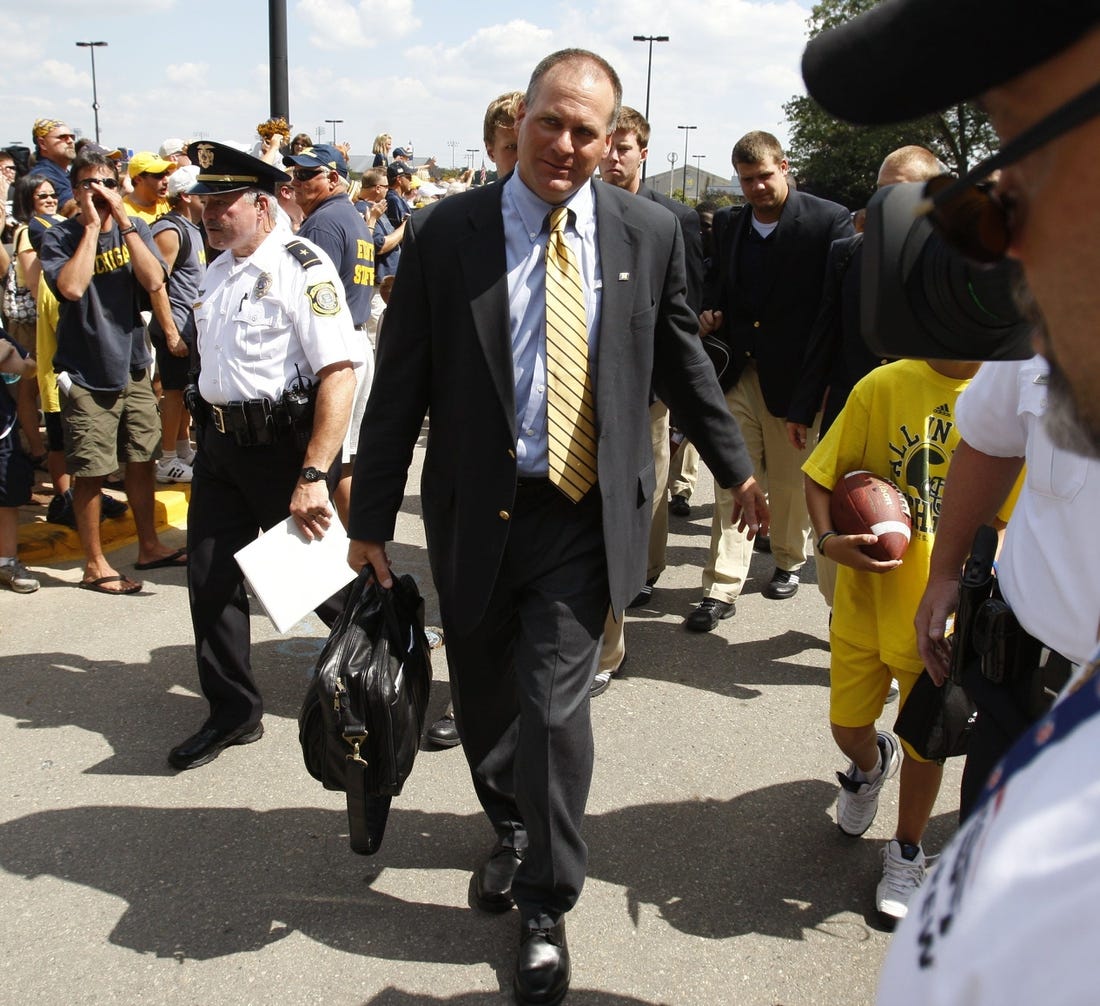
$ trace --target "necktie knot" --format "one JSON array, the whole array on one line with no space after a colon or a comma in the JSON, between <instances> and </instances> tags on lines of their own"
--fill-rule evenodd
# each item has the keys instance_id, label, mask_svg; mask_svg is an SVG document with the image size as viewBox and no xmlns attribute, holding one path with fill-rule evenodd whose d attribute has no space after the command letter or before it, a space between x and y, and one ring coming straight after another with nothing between
<instances>
[{"instance_id":1,"label":"necktie knot","mask_svg":"<svg viewBox=\"0 0 1100 1006\"><path fill-rule=\"evenodd\" d=\"M552 209L549 215L550 233L563 235L568 218L569 209L564 206L559 206Z\"/></svg>"}]
</instances>

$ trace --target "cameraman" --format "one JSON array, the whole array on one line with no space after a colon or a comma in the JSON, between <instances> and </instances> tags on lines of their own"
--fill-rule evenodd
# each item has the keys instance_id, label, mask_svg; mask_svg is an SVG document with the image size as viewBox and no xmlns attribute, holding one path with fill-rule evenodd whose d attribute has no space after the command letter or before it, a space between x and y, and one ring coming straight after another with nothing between
<instances>
[{"instance_id":1,"label":"cameraman","mask_svg":"<svg viewBox=\"0 0 1100 1006\"><path fill-rule=\"evenodd\" d=\"M1100 569L1100 536L1095 534L1096 515L1100 510L1100 460L1081 457L1055 445L1044 425L1049 380L1047 362L1037 357L1027 361L988 361L957 402L957 421L962 438L948 474L928 584L916 616L918 647L931 676L942 683L950 662L950 647L945 640L945 621L956 610L960 569L979 525L990 522L1015 482L1026 459L1026 480L1013 511L997 566L997 599L1008 604L1009 646L992 648L978 665L965 668L963 683L979 714L969 739L960 800L960 822L969 816L991 771L1019 735L1046 711L1076 665L1083 665L1096 645L1096 616L1100 609L1100 579L1073 571Z\"/></svg>"},{"instance_id":2,"label":"cameraman","mask_svg":"<svg viewBox=\"0 0 1100 1006\"><path fill-rule=\"evenodd\" d=\"M887 0L866 14L812 40L802 67L810 94L830 112L863 124L903 121L979 95L1005 147L933 201L933 220L945 237L989 262L1006 253L1019 260L1045 324L1034 339L1050 366L1045 426L1057 446L1100 454L1100 353L1095 334L1100 311L1100 227L1100 1L1062 0L1039 7L1021 0L1004 0L994 9L983 0ZM892 944L881 978L880 1003L1085 1003L1097 1000L1093 945L1100 923L1100 770L1100 703L1095 652L1075 684L1043 720L1018 741L994 772L980 802L916 897ZM1096 569L1075 561L1064 577L1092 578ZM975 185L1002 169L992 193ZM1081 632L1095 632L1095 611Z\"/></svg>"}]
</instances>

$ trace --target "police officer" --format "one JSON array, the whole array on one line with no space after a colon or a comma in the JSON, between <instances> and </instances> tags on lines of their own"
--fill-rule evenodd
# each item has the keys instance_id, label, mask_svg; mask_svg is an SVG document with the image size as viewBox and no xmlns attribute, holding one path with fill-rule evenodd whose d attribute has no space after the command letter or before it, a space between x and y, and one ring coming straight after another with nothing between
<instances>
[{"instance_id":1,"label":"police officer","mask_svg":"<svg viewBox=\"0 0 1100 1006\"><path fill-rule=\"evenodd\" d=\"M322 537L331 524L330 481L337 471L355 388L355 369L362 360L342 286L332 262L314 245L277 224L275 191L288 175L262 161L216 142L195 142L187 152L200 171L193 193L204 196L203 219L210 244L223 252L208 269L195 310L200 371L193 404L200 446L194 471L188 521L190 607L195 634L200 683L211 709L202 729L169 752L169 764L182 770L212 762L226 746L253 742L262 736L262 701L250 667L249 613L242 575L232 556L264 530L292 515L307 538ZM339 612L338 596L316 610L329 623Z\"/></svg>"}]
</instances>

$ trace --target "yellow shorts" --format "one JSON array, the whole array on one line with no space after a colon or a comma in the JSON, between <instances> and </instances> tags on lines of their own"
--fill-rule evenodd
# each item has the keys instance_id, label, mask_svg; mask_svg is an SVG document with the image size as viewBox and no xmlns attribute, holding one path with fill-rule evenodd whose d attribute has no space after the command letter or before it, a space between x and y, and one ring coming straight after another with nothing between
<instances>
[{"instance_id":1,"label":"yellow shorts","mask_svg":"<svg viewBox=\"0 0 1100 1006\"><path fill-rule=\"evenodd\" d=\"M898 680L900 694L897 709L902 708L920 674L883 663L877 651L849 643L831 634L830 689L830 721L837 726L854 728L874 724L883 712L891 678ZM925 761L903 739L898 738L907 755L918 761Z\"/></svg>"}]
</instances>

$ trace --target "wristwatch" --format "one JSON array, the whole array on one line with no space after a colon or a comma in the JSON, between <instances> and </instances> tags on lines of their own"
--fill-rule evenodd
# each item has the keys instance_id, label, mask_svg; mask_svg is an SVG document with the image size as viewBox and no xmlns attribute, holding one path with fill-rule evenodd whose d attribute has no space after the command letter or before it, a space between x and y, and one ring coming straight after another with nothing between
<instances>
[{"instance_id":1,"label":"wristwatch","mask_svg":"<svg viewBox=\"0 0 1100 1006\"><path fill-rule=\"evenodd\" d=\"M300 478L307 483L313 483L325 481L327 476L325 472L315 467L310 466L301 469Z\"/></svg>"}]
</instances>

